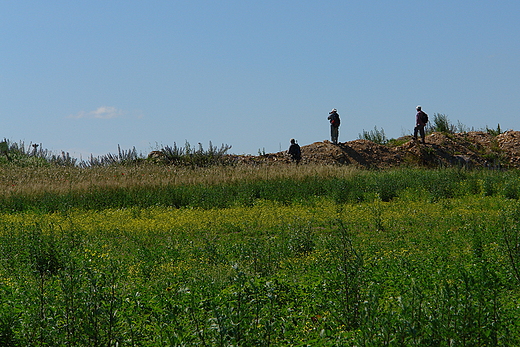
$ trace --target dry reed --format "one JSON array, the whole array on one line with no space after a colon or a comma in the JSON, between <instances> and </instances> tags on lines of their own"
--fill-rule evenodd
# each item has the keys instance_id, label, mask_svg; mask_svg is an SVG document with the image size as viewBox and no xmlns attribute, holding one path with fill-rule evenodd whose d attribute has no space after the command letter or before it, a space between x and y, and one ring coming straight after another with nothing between
<instances>
[{"instance_id":1,"label":"dry reed","mask_svg":"<svg viewBox=\"0 0 520 347\"><path fill-rule=\"evenodd\" d=\"M264 180L290 179L301 180L309 177L326 178L336 177L341 178L351 177L361 170L348 166L318 165L296 165L276 163L276 164L225 166L216 166L205 168L193 168L170 166L147 165L131 166L116 166L83 168L75 167L38 167L32 168L8 167L0 168L0 195L7 196L14 194L30 195L49 192L54 193L64 193L72 191L81 191L93 188L116 188L194 185L213 185Z\"/></svg>"}]
</instances>

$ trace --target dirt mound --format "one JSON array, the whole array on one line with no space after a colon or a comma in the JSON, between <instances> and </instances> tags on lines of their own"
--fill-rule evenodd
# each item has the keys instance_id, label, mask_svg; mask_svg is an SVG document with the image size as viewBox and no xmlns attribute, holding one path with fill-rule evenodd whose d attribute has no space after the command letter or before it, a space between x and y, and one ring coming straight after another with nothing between
<instances>
[{"instance_id":1,"label":"dirt mound","mask_svg":"<svg viewBox=\"0 0 520 347\"><path fill-rule=\"evenodd\" d=\"M398 166L401 162L402 158L400 154L392 148L385 146L376 144L367 140L358 140L342 143L335 145L327 140L323 142L317 142L307 146L302 146L302 156L305 162L334 164L332 163L347 164L368 167L387 167Z\"/></svg>"},{"instance_id":2,"label":"dirt mound","mask_svg":"<svg viewBox=\"0 0 520 347\"><path fill-rule=\"evenodd\" d=\"M426 136L426 144L415 141L410 137L405 137L392 141L393 145L380 145L367 140L357 140L341 143L335 145L328 141L317 142L301 147L302 153L302 163L335 164L342 164L370 168L388 168L402 166L451 167L449 166L512 168L520 167L520 131L508 131L496 136L483 132L477 131L457 134L435 133ZM274 162L290 162L289 155L285 151L276 153L257 156L232 156L233 161L249 163Z\"/></svg>"}]
</instances>

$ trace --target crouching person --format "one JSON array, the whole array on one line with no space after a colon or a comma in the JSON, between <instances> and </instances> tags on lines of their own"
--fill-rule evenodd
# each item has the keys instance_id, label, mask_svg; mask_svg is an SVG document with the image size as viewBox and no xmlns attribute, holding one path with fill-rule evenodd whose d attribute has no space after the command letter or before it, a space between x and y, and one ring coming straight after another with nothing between
<instances>
[{"instance_id":1,"label":"crouching person","mask_svg":"<svg viewBox=\"0 0 520 347\"><path fill-rule=\"evenodd\" d=\"M301 159L301 150L300 146L296 143L295 139L291 139L290 142L291 144L288 150L288 153L291 157L292 161L295 161L298 165Z\"/></svg>"}]
</instances>

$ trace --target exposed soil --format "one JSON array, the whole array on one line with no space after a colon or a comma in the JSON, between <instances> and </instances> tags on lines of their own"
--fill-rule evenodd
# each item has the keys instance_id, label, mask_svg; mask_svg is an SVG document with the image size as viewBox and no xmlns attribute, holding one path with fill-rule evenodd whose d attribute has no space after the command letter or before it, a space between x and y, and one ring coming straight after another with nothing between
<instances>
[{"instance_id":1,"label":"exposed soil","mask_svg":"<svg viewBox=\"0 0 520 347\"><path fill-rule=\"evenodd\" d=\"M302 164L308 163L353 165L368 168L387 168L403 166L447 167L455 166L476 167L511 168L520 167L520 132L511 130L496 136L481 131L454 134L434 133L426 137L426 144L415 141L410 137L399 138L394 142L401 145L380 145L367 140L357 140L340 143L335 145L327 140L302 146ZM289 155L285 151L257 156L229 156L233 161L249 163L276 162L291 162Z\"/></svg>"}]
</instances>

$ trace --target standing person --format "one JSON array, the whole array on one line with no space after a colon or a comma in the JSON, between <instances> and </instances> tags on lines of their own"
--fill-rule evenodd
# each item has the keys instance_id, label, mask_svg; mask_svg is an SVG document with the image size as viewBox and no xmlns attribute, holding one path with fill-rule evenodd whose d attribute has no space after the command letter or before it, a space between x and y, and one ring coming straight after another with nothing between
<instances>
[{"instance_id":1,"label":"standing person","mask_svg":"<svg viewBox=\"0 0 520 347\"><path fill-rule=\"evenodd\" d=\"M337 144L338 142L339 133L340 119L339 114L338 114L336 109L334 107L329 113L329 115L327 119L330 121L331 129L331 140L333 144Z\"/></svg>"},{"instance_id":2,"label":"standing person","mask_svg":"<svg viewBox=\"0 0 520 347\"><path fill-rule=\"evenodd\" d=\"M295 139L290 139L290 142L291 144L288 150L288 153L291 157L294 162L295 160L298 165L301 159L301 149L299 145L299 144L296 143Z\"/></svg>"},{"instance_id":3,"label":"standing person","mask_svg":"<svg viewBox=\"0 0 520 347\"><path fill-rule=\"evenodd\" d=\"M428 121L428 117L426 113L422 111L422 110L421 106L417 106L416 109L417 113L416 114L416 125L414 129L414 138L417 142L418 136L418 131L420 135L422 140L422 143L425 144L425 128L426 124Z\"/></svg>"}]
</instances>

